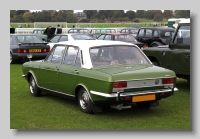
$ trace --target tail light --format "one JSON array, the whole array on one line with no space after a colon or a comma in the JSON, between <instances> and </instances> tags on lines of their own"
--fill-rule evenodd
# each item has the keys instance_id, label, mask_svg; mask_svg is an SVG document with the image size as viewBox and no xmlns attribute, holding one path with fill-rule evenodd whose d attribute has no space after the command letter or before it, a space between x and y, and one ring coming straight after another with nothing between
<instances>
[{"instance_id":1,"label":"tail light","mask_svg":"<svg viewBox=\"0 0 200 139\"><path fill-rule=\"evenodd\" d=\"M162 84L170 84L174 83L174 78L165 78L167 79L162 79Z\"/></svg>"},{"instance_id":2,"label":"tail light","mask_svg":"<svg viewBox=\"0 0 200 139\"><path fill-rule=\"evenodd\" d=\"M46 48L48 49L42 49L41 52L49 52L50 50L50 48Z\"/></svg>"},{"instance_id":3,"label":"tail light","mask_svg":"<svg viewBox=\"0 0 200 139\"><path fill-rule=\"evenodd\" d=\"M127 82L114 82L113 84L113 88L122 88L127 87Z\"/></svg>"},{"instance_id":4,"label":"tail light","mask_svg":"<svg viewBox=\"0 0 200 139\"><path fill-rule=\"evenodd\" d=\"M142 48L148 48L148 45L145 44L145 46L144 44Z\"/></svg>"}]
</instances>

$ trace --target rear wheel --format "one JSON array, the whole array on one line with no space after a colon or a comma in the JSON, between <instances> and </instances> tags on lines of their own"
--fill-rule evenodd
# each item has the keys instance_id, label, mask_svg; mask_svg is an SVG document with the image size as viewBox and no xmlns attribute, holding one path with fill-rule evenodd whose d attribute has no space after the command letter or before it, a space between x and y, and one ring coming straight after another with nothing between
<instances>
[{"instance_id":1,"label":"rear wheel","mask_svg":"<svg viewBox=\"0 0 200 139\"><path fill-rule=\"evenodd\" d=\"M31 95L36 97L41 96L42 92L38 87L36 83L34 78L33 77L32 75L29 80L29 87Z\"/></svg>"},{"instance_id":2,"label":"rear wheel","mask_svg":"<svg viewBox=\"0 0 200 139\"><path fill-rule=\"evenodd\" d=\"M87 91L83 88L81 88L78 95L78 100L79 108L80 108L82 112L90 114L91 113L93 113L92 104L91 100Z\"/></svg>"}]
</instances>

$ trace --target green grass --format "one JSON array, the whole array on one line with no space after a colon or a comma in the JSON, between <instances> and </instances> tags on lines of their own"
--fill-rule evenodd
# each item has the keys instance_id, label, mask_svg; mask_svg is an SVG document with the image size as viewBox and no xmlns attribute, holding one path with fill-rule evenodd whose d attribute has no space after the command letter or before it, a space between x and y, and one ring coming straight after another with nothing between
<instances>
[{"instance_id":1,"label":"green grass","mask_svg":"<svg viewBox=\"0 0 200 139\"><path fill-rule=\"evenodd\" d=\"M154 21L149 19L143 18L136 18L140 21L137 23L132 22L128 23L122 23L124 22L120 23L121 22L117 23L91 23L91 25L90 27L90 23L77 23L77 27L88 28L86 27L93 28L115 28L119 27L119 28L123 27L136 26L141 26L141 27L145 26L145 22L146 23L156 22ZM25 23L19 24L17 23L10 23L10 27L11 26L15 28L18 28L20 24L21 25L22 25L22 29L23 28L25 27ZM48 24L38 24L37 27L40 28L45 28L49 26L50 24L47 23L51 23L49 22L46 23ZM67 23L67 27L72 29L73 25L76 25L76 23ZM167 23L168 21L168 19L167 18L163 18L163 21L159 23L163 23L163 22ZM30 26L30 28L34 28L34 23L28 23ZM56 27L55 23L54 26L52 23L52 26ZM152 26L154 25L149 25L148 23L148 26ZM160 26L160 24L157 25Z\"/></svg>"},{"instance_id":2,"label":"green grass","mask_svg":"<svg viewBox=\"0 0 200 139\"><path fill-rule=\"evenodd\" d=\"M127 109L119 110L108 108L104 108L102 113L96 114L86 114L80 111L78 105L73 101L66 98L47 93L43 93L42 97L33 97L30 95L27 81L22 77L22 73L21 64L14 64L10 66L10 129L55 129L78 130L143 130L191 130L190 111L190 87L186 80L178 79L177 87L179 90L172 96L168 98L162 99L160 102L160 106L147 109L141 109L135 106L135 107L131 109Z\"/></svg>"}]
</instances>

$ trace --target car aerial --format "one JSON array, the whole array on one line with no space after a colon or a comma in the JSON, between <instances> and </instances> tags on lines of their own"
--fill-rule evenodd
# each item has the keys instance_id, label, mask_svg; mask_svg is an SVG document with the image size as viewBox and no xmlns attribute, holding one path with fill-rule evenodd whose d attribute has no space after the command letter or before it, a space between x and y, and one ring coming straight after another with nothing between
<instances>
[{"instance_id":1,"label":"car aerial","mask_svg":"<svg viewBox=\"0 0 200 139\"><path fill-rule=\"evenodd\" d=\"M95 36L97 39L99 35L103 33L116 33L117 32L116 29L108 28L94 28L90 30L90 33L95 35Z\"/></svg>"},{"instance_id":2,"label":"car aerial","mask_svg":"<svg viewBox=\"0 0 200 139\"><path fill-rule=\"evenodd\" d=\"M95 39L88 34L74 33L72 34L57 34L53 36L49 41L48 39L48 43L50 47L50 49L57 43L65 41L69 41L80 40L93 40Z\"/></svg>"},{"instance_id":3,"label":"car aerial","mask_svg":"<svg viewBox=\"0 0 200 139\"><path fill-rule=\"evenodd\" d=\"M28 54L32 54L34 60L44 59L50 50L49 44L48 46L44 41L34 34L10 34L10 64L12 64L18 61L23 61L23 62L27 61L27 56Z\"/></svg>"},{"instance_id":4,"label":"car aerial","mask_svg":"<svg viewBox=\"0 0 200 139\"><path fill-rule=\"evenodd\" d=\"M161 45L165 45L166 44L166 40L170 38L172 38L172 37L174 33L175 29L168 27L143 27L141 28L140 28L136 36L136 38L139 42L143 42L144 43L149 47L156 47Z\"/></svg>"},{"instance_id":5,"label":"car aerial","mask_svg":"<svg viewBox=\"0 0 200 139\"><path fill-rule=\"evenodd\" d=\"M41 96L43 91L61 94L67 96L76 100L82 112L87 113L95 113L102 112L103 105L120 110L124 108L129 108L136 104L141 107L159 106L159 100L172 96L177 89L176 86L176 76L173 71L153 65L140 48L130 43L115 41L91 40L78 40L76 41L69 41L54 45L54 46L44 60L33 61L27 62L22 65L22 76L26 79L29 84L29 90L31 95L37 97ZM112 55L107 54L108 51L113 51Z\"/></svg>"},{"instance_id":6,"label":"car aerial","mask_svg":"<svg viewBox=\"0 0 200 139\"><path fill-rule=\"evenodd\" d=\"M138 42L131 34L127 33L103 33L96 39L101 40L109 40L118 41L122 41L132 43L136 45L141 48L145 46L145 44L141 42Z\"/></svg>"},{"instance_id":7,"label":"car aerial","mask_svg":"<svg viewBox=\"0 0 200 139\"><path fill-rule=\"evenodd\" d=\"M132 26L134 27L129 27L121 29L120 32L121 33L127 33L132 34L135 38L140 27L136 27Z\"/></svg>"},{"instance_id":8,"label":"car aerial","mask_svg":"<svg viewBox=\"0 0 200 139\"><path fill-rule=\"evenodd\" d=\"M69 35L70 34L75 33L90 33L90 30L85 28L72 28L68 30Z\"/></svg>"},{"instance_id":9,"label":"car aerial","mask_svg":"<svg viewBox=\"0 0 200 139\"><path fill-rule=\"evenodd\" d=\"M185 79L189 82L190 82L190 37L190 19L187 20L183 22L179 22L176 30L172 39L167 42L171 42L169 44L152 48L147 48L143 49L143 51L151 61L153 63L158 66L164 67L164 68L172 70L175 72L177 77Z\"/></svg>"}]
</instances>

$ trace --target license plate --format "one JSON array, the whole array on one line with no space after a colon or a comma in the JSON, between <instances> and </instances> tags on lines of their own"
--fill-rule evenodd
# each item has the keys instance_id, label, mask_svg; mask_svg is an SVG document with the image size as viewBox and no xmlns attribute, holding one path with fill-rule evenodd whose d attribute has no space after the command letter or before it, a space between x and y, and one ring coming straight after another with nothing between
<instances>
[{"instance_id":1,"label":"license plate","mask_svg":"<svg viewBox=\"0 0 200 139\"><path fill-rule=\"evenodd\" d=\"M41 49L30 49L29 52L32 53L37 52L41 52Z\"/></svg>"},{"instance_id":2,"label":"license plate","mask_svg":"<svg viewBox=\"0 0 200 139\"><path fill-rule=\"evenodd\" d=\"M155 100L156 98L155 94L150 94L152 95L147 95L137 96L133 96L132 98L132 102L137 102L146 101Z\"/></svg>"}]
</instances>

